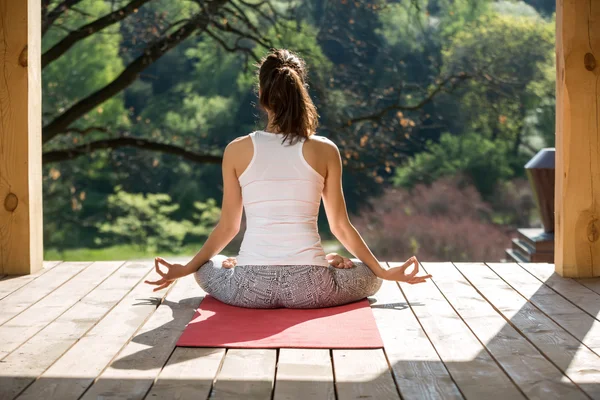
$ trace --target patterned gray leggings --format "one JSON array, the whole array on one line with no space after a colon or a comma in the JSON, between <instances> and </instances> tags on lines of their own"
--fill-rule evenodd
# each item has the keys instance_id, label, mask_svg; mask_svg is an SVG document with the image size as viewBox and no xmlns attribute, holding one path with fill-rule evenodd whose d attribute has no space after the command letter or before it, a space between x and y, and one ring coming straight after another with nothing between
<instances>
[{"instance_id":1,"label":"patterned gray leggings","mask_svg":"<svg viewBox=\"0 0 600 400\"><path fill-rule=\"evenodd\" d=\"M347 269L309 265L278 266L272 265L243 265L229 269L220 267L226 256L216 256L201 267L194 275L197 282L202 289L220 301L235 306L250 308L319 308L335 306L354 302L377 293L382 283L365 264L356 261L354 267Z\"/></svg>"}]
</instances>

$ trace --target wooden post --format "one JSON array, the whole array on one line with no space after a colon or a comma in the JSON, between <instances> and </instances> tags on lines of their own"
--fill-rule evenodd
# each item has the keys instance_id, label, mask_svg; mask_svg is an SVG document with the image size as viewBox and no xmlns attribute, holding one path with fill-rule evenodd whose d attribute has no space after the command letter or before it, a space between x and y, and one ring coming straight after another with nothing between
<instances>
[{"instance_id":1,"label":"wooden post","mask_svg":"<svg viewBox=\"0 0 600 400\"><path fill-rule=\"evenodd\" d=\"M557 88L556 107L556 162L555 217L555 268L557 273L566 277L587 277L600 276L600 2L596 0L557 0L556 29Z\"/></svg>"},{"instance_id":2,"label":"wooden post","mask_svg":"<svg viewBox=\"0 0 600 400\"><path fill-rule=\"evenodd\" d=\"M25 274L32 273L43 267L41 162L41 7L40 0L0 0L0 274Z\"/></svg>"}]
</instances>

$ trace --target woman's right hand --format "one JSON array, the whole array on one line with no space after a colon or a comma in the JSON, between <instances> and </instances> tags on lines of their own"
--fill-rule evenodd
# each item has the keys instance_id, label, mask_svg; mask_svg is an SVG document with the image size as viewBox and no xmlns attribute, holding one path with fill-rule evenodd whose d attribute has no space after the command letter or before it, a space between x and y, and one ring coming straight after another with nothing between
<instances>
[{"instance_id":1,"label":"woman's right hand","mask_svg":"<svg viewBox=\"0 0 600 400\"><path fill-rule=\"evenodd\" d=\"M416 276L419 271L419 263L416 257L414 256L405 262L402 266L396 267L386 270L383 274L382 279L389 280L401 282L405 282L410 284L423 283L428 279L432 277L431 275ZM406 271L410 266L414 266L413 271L407 274Z\"/></svg>"},{"instance_id":2,"label":"woman's right hand","mask_svg":"<svg viewBox=\"0 0 600 400\"><path fill-rule=\"evenodd\" d=\"M163 259L159 257L155 257L155 270L161 277L160 279L155 281L145 280L144 282L148 284L158 286L152 290L157 291L165 288L169 286L177 279L185 276L190 273L186 267L180 264L172 264ZM166 273L160 269L159 264L161 264L168 269Z\"/></svg>"}]
</instances>

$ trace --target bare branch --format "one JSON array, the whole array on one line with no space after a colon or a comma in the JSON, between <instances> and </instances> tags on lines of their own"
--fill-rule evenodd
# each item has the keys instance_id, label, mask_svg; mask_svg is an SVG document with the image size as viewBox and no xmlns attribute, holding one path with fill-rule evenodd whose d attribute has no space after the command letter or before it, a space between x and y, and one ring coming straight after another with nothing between
<instances>
[{"instance_id":1,"label":"bare branch","mask_svg":"<svg viewBox=\"0 0 600 400\"><path fill-rule=\"evenodd\" d=\"M70 10L75 12L81 15L89 18L93 18L97 16L80 9L76 7L71 7Z\"/></svg>"},{"instance_id":2,"label":"bare branch","mask_svg":"<svg viewBox=\"0 0 600 400\"><path fill-rule=\"evenodd\" d=\"M239 38L238 39L233 47L230 47L223 39L219 37L208 29L206 29L205 33L218 43L222 48L228 52L235 52L240 51L246 53L246 55L253 58L256 62L260 62L260 58L255 55L250 48L238 46Z\"/></svg>"},{"instance_id":3,"label":"bare branch","mask_svg":"<svg viewBox=\"0 0 600 400\"><path fill-rule=\"evenodd\" d=\"M47 142L59 134L65 132L72 123L85 114L123 90L134 82L143 70L198 30L205 30L211 21L211 17L229 0L213 0L207 3L205 11L196 15L185 24L171 34L164 37L147 47L141 55L128 65L122 73L109 84L81 100L57 117L43 128L43 143Z\"/></svg>"},{"instance_id":4,"label":"bare branch","mask_svg":"<svg viewBox=\"0 0 600 400\"><path fill-rule=\"evenodd\" d=\"M246 38L251 40L259 44L265 48L269 48L274 47L269 43L265 42L263 39L246 32L244 32L234 27L230 23L222 24L213 21L213 26L224 32L234 33L240 37Z\"/></svg>"},{"instance_id":5,"label":"bare branch","mask_svg":"<svg viewBox=\"0 0 600 400\"><path fill-rule=\"evenodd\" d=\"M384 116L391 111L399 110L404 111L415 111L420 109L434 99L440 92L451 92L462 82L473 77L463 73L460 74L449 76L438 85L425 97L418 103L413 105L403 105L396 103L390 105L376 112L371 114L349 119L345 124L350 125L360 122L369 120L374 121L380 120Z\"/></svg>"},{"instance_id":6,"label":"bare branch","mask_svg":"<svg viewBox=\"0 0 600 400\"><path fill-rule=\"evenodd\" d=\"M125 147L132 147L145 150L165 153L179 156L187 160L198 163L211 164L220 164L223 156L198 153L175 145L152 141L147 139L128 137L112 138L95 141L70 148L61 150L52 150L43 153L42 158L43 164L70 160L87 155L97 150L108 149L113 149Z\"/></svg>"},{"instance_id":7,"label":"bare branch","mask_svg":"<svg viewBox=\"0 0 600 400\"><path fill-rule=\"evenodd\" d=\"M83 129L75 128L70 128L65 132L69 132L78 134L82 135L86 135L92 132L99 132L108 133L108 130L104 127L97 127L91 126L93 127L88 127Z\"/></svg>"},{"instance_id":8,"label":"bare branch","mask_svg":"<svg viewBox=\"0 0 600 400\"><path fill-rule=\"evenodd\" d=\"M45 21L49 10L48 9L50 5L51 0L42 0L42 21Z\"/></svg>"},{"instance_id":9,"label":"bare branch","mask_svg":"<svg viewBox=\"0 0 600 400\"><path fill-rule=\"evenodd\" d=\"M247 2L243 0L237 0L242 4L247 7L251 8L265 18L269 20L275 24L275 20L272 16L268 16L262 9L262 6L266 4L269 9L273 15L273 16L281 18L287 18L278 12L270 1L266 0L267 1L262 1L258 3L253 3Z\"/></svg>"},{"instance_id":10,"label":"bare branch","mask_svg":"<svg viewBox=\"0 0 600 400\"><path fill-rule=\"evenodd\" d=\"M71 32L65 37L42 55L42 68L46 67L50 63L58 58L70 49L73 45L99 31L111 25L124 19L140 7L151 0L133 0L123 7L75 30Z\"/></svg>"},{"instance_id":11,"label":"bare branch","mask_svg":"<svg viewBox=\"0 0 600 400\"><path fill-rule=\"evenodd\" d=\"M54 23L60 16L62 14L67 10L77 4L83 0L64 0L51 11L46 13L46 17L42 22L42 37L47 31Z\"/></svg>"},{"instance_id":12,"label":"bare branch","mask_svg":"<svg viewBox=\"0 0 600 400\"><path fill-rule=\"evenodd\" d=\"M252 23L244 11L238 6L233 2L232 1L229 5L235 9L233 10L228 7L223 7L223 11L227 12L234 16L236 18L241 18L245 25L252 31L257 34L259 34L258 28Z\"/></svg>"},{"instance_id":13,"label":"bare branch","mask_svg":"<svg viewBox=\"0 0 600 400\"><path fill-rule=\"evenodd\" d=\"M277 34L281 34L280 29L283 25L277 21L285 20L291 20L290 18L278 12L270 1L262 1L262 2L253 4L248 2L243 1L239 1L242 5L252 10L252 12L257 14L263 18L271 24ZM262 9L264 5L266 5L271 14Z\"/></svg>"}]
</instances>

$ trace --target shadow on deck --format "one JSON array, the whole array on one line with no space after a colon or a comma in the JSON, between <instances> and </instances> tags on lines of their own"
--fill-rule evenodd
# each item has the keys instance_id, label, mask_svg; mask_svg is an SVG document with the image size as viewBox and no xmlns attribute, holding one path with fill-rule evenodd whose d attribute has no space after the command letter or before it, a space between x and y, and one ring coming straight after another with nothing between
<instances>
[{"instance_id":1,"label":"shadow on deck","mask_svg":"<svg viewBox=\"0 0 600 400\"><path fill-rule=\"evenodd\" d=\"M75 338L68 335L69 324L59 327L63 314L45 324L15 348L0 353L0 399L55 398L214 398L317 399L482 398L583 398L600 398L600 280L579 281L558 277L547 264L474 264L426 263L422 267L434 275L433 281L423 285L409 286L386 282L371 304L385 344L384 350L241 350L174 348L175 341L203 297L189 296L190 289L197 291L192 282L184 280L164 297L144 297L138 279L151 269L144 266L141 274L134 275L126 294ZM9 324L30 307L43 303L58 287L0 324L0 338L25 332L21 325ZM65 347L44 362L43 354L29 358L27 344L34 343L42 350L43 334L57 347L63 339ZM129 325L130 341L112 332L106 325L120 316L126 317L120 324ZM0 301L0 310L4 301L10 310L16 303L6 300L23 295L36 288L33 280ZM66 315L76 304L64 310Z\"/></svg>"}]
</instances>

